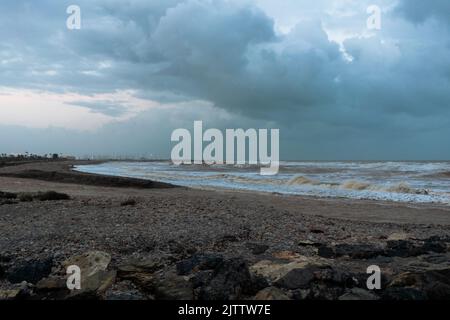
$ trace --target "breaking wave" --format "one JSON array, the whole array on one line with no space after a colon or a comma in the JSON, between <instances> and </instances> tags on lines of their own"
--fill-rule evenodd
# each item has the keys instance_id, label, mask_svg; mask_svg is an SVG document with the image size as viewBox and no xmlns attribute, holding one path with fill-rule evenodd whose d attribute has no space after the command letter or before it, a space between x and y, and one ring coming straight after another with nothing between
<instances>
[{"instance_id":1,"label":"breaking wave","mask_svg":"<svg viewBox=\"0 0 450 320\"><path fill-rule=\"evenodd\" d=\"M421 194L425 195L429 194L429 191L425 189L417 189L413 188L405 182L401 182L396 184L386 185L373 184L365 181L352 180L348 180L341 183L337 183L323 182L309 178L304 176L299 175L290 179L287 183L287 185L309 185L343 189L349 190L360 191L375 191L396 193L415 194Z\"/></svg>"}]
</instances>

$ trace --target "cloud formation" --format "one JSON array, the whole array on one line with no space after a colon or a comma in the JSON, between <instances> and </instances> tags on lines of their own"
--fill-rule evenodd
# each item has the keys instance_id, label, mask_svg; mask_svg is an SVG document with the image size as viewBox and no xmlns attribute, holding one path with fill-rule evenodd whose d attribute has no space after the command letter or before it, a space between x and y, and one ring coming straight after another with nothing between
<instances>
[{"instance_id":1,"label":"cloud formation","mask_svg":"<svg viewBox=\"0 0 450 320\"><path fill-rule=\"evenodd\" d=\"M314 4L308 1L288 1L280 6L269 0L241 1L209 0L132 1L124 2L111 0L77 1L82 11L82 30L70 31L65 28L65 10L70 2L45 0L38 3L7 0L2 6L0 17L8 27L0 29L0 86L17 90L34 90L59 94L76 93L87 97L131 90L135 99L123 100L68 101L67 105L112 118L111 126L119 126L123 136L113 141L128 141L137 134L135 124L159 118L160 122L152 122L152 130L163 132L176 123L186 125L192 120L203 120L207 123L233 126L279 126L283 142L282 155L286 158L449 158L450 152L441 147L449 142L450 109L450 18L448 1L379 1L382 12L382 30L368 30L366 25L368 1L319 1ZM167 148L154 141L126 147L127 153L151 148L165 152ZM220 111L229 121L219 123L203 105ZM135 100L144 100L163 109L144 111ZM169 110L179 110L169 117L179 117L183 121L164 121L161 117L169 116L164 106ZM97 135L97 139L104 142L108 130L105 126ZM145 136L148 132L143 124L140 135ZM134 117L122 117L131 111Z\"/></svg>"}]
</instances>

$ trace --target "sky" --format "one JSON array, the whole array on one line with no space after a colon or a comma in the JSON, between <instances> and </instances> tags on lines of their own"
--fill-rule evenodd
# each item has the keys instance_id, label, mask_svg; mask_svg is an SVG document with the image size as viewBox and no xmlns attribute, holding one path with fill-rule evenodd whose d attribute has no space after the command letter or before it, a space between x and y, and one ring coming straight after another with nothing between
<instances>
[{"instance_id":1,"label":"sky","mask_svg":"<svg viewBox=\"0 0 450 320\"><path fill-rule=\"evenodd\" d=\"M170 140L171 132L177 128L193 129L194 120L202 120L206 128L280 128L280 154L282 159L317 160L450 160L450 0L315 0L126 0L43 0L37 1L1 0L0 7L0 153L60 153L81 156L137 156L168 158L173 144ZM81 10L81 29L67 29L68 5L77 5ZM374 4L380 9L380 29L368 28L367 21L373 13L366 10Z\"/></svg>"}]
</instances>

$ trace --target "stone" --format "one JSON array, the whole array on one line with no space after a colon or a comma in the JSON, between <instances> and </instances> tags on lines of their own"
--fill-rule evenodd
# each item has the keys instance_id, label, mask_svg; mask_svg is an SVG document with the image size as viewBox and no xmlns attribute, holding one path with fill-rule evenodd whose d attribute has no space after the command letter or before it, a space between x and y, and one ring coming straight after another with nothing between
<instances>
[{"instance_id":1,"label":"stone","mask_svg":"<svg viewBox=\"0 0 450 320\"><path fill-rule=\"evenodd\" d=\"M404 288L414 289L431 299L436 300L450 299L450 269L441 269L439 270L429 270L422 272L406 272L398 275L389 283L388 288Z\"/></svg>"},{"instance_id":2,"label":"stone","mask_svg":"<svg viewBox=\"0 0 450 320\"><path fill-rule=\"evenodd\" d=\"M288 296L281 290L279 288L273 287L268 287L264 289L259 291L256 295L254 299L257 300L273 300L277 301L284 300L290 300Z\"/></svg>"},{"instance_id":3,"label":"stone","mask_svg":"<svg viewBox=\"0 0 450 320\"><path fill-rule=\"evenodd\" d=\"M51 272L53 264L53 259L51 258L40 260L34 260L18 262L11 268L6 271L6 278L9 282L14 283L20 283L24 281L35 284L36 283L43 278L47 277Z\"/></svg>"},{"instance_id":4,"label":"stone","mask_svg":"<svg viewBox=\"0 0 450 320\"><path fill-rule=\"evenodd\" d=\"M376 246L364 244L340 244L332 247L324 245L318 248L318 255L322 257L329 258L336 258L344 256L348 256L354 259L368 259L376 257L382 255L385 251L381 248Z\"/></svg>"},{"instance_id":5,"label":"stone","mask_svg":"<svg viewBox=\"0 0 450 320\"><path fill-rule=\"evenodd\" d=\"M66 277L53 275L43 279L38 282L35 286L34 291L37 298L41 300L45 299L56 300L62 300L69 296L71 292L67 287L67 281Z\"/></svg>"},{"instance_id":6,"label":"stone","mask_svg":"<svg viewBox=\"0 0 450 320\"><path fill-rule=\"evenodd\" d=\"M297 268L290 271L284 276L275 282L275 286L291 290L308 287L309 283L315 279L315 272L320 271L320 268L316 266L307 266L304 268Z\"/></svg>"},{"instance_id":7,"label":"stone","mask_svg":"<svg viewBox=\"0 0 450 320\"><path fill-rule=\"evenodd\" d=\"M441 253L445 253L447 250L447 245L445 242L441 241L425 241L422 248L423 248L424 251L428 252Z\"/></svg>"},{"instance_id":8,"label":"stone","mask_svg":"<svg viewBox=\"0 0 450 320\"><path fill-rule=\"evenodd\" d=\"M91 251L80 255L74 256L66 260L63 264L66 269L69 266L74 265L78 266L81 270L81 277L84 278L89 277L100 271L105 271L107 268L111 260L111 256L107 253L100 251Z\"/></svg>"},{"instance_id":9,"label":"stone","mask_svg":"<svg viewBox=\"0 0 450 320\"><path fill-rule=\"evenodd\" d=\"M415 246L412 242L404 240L390 240L392 241L387 241L387 244L386 249L384 254L387 256L394 257L407 257L416 256L424 253L427 251L425 251L419 247Z\"/></svg>"},{"instance_id":10,"label":"stone","mask_svg":"<svg viewBox=\"0 0 450 320\"><path fill-rule=\"evenodd\" d=\"M408 233L402 232L397 232L392 234L387 237L387 240L390 241L406 240L410 238L410 235Z\"/></svg>"},{"instance_id":11,"label":"stone","mask_svg":"<svg viewBox=\"0 0 450 320\"><path fill-rule=\"evenodd\" d=\"M94 299L101 298L104 293L114 284L116 277L116 271L106 271L100 270L89 276L81 278L81 290L72 290L67 299L87 299L91 298Z\"/></svg>"},{"instance_id":12,"label":"stone","mask_svg":"<svg viewBox=\"0 0 450 320\"><path fill-rule=\"evenodd\" d=\"M252 253L252 254L257 255L259 255L265 253L269 248L269 246L267 245L256 243L250 243L246 246L248 246Z\"/></svg>"},{"instance_id":13,"label":"stone","mask_svg":"<svg viewBox=\"0 0 450 320\"><path fill-rule=\"evenodd\" d=\"M224 259L223 259L222 255L218 254L210 253L212 254L196 254L191 257L187 259L183 260L176 264L177 273L180 275L186 275L192 272L200 270L210 270L215 269L218 265L222 263Z\"/></svg>"},{"instance_id":14,"label":"stone","mask_svg":"<svg viewBox=\"0 0 450 320\"><path fill-rule=\"evenodd\" d=\"M193 300L194 296L193 286L187 277L177 275L176 273L171 271L167 273L162 274L157 277L153 278L151 282L147 284L146 289L150 291L154 295L156 299L165 300Z\"/></svg>"},{"instance_id":15,"label":"stone","mask_svg":"<svg viewBox=\"0 0 450 320\"><path fill-rule=\"evenodd\" d=\"M38 291L46 291L63 290L67 290L68 292L67 283L67 279L63 277L59 276L50 276L50 277L42 279L38 282L36 283L35 288Z\"/></svg>"},{"instance_id":16,"label":"stone","mask_svg":"<svg viewBox=\"0 0 450 320\"><path fill-rule=\"evenodd\" d=\"M233 259L225 260L215 269L209 282L199 290L198 298L201 300L235 300L243 298L247 290L252 284L252 279L246 262L240 258L235 258Z\"/></svg>"},{"instance_id":17,"label":"stone","mask_svg":"<svg viewBox=\"0 0 450 320\"><path fill-rule=\"evenodd\" d=\"M284 276L289 272L294 269L298 269L305 268L306 266L311 264L324 266L324 267L329 265L324 259L315 257L309 257L303 256L296 254L294 259L294 256L292 256L292 260L284 263L277 261L266 260L262 260L255 264L249 267L249 269L252 274L255 274L263 277L271 284L275 282Z\"/></svg>"},{"instance_id":18,"label":"stone","mask_svg":"<svg viewBox=\"0 0 450 320\"><path fill-rule=\"evenodd\" d=\"M163 267L162 261L151 259L146 259L142 260L133 260L122 264L117 267L117 276L120 278L127 278L127 276L138 273L153 273L157 271Z\"/></svg>"},{"instance_id":19,"label":"stone","mask_svg":"<svg viewBox=\"0 0 450 320\"><path fill-rule=\"evenodd\" d=\"M10 290L0 290L0 300L14 300L18 298L21 290L19 289L12 289Z\"/></svg>"},{"instance_id":20,"label":"stone","mask_svg":"<svg viewBox=\"0 0 450 320\"><path fill-rule=\"evenodd\" d=\"M371 292L367 290L360 288L352 288L347 292L339 297L338 300L377 300L381 299L378 296Z\"/></svg>"}]
</instances>

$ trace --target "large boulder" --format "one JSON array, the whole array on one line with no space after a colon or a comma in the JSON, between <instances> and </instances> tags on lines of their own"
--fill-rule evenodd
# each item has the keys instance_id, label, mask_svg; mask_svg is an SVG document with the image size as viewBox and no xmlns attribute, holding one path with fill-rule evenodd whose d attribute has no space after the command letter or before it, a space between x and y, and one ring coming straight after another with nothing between
<instances>
[{"instance_id":1,"label":"large boulder","mask_svg":"<svg viewBox=\"0 0 450 320\"><path fill-rule=\"evenodd\" d=\"M37 260L36 259L16 262L14 266L8 269L5 273L5 277L9 282L14 283L20 283L24 281L35 284L36 283L43 278L48 276L51 273L53 264L53 258L45 258L47 259Z\"/></svg>"},{"instance_id":2,"label":"large boulder","mask_svg":"<svg viewBox=\"0 0 450 320\"><path fill-rule=\"evenodd\" d=\"M100 271L105 271L111 261L111 257L108 253L100 251L91 251L89 252L71 257L64 262L63 265L66 268L72 265L78 266L81 270L81 276L83 280L83 278L91 276Z\"/></svg>"},{"instance_id":3,"label":"large boulder","mask_svg":"<svg viewBox=\"0 0 450 320\"><path fill-rule=\"evenodd\" d=\"M143 289L151 293L156 299L163 300L194 300L194 293L192 284L187 277L178 275L173 271L168 272L162 272L147 280L151 281L143 282L138 283L142 286L144 285Z\"/></svg>"},{"instance_id":4,"label":"large boulder","mask_svg":"<svg viewBox=\"0 0 450 320\"><path fill-rule=\"evenodd\" d=\"M225 260L215 268L208 283L199 290L198 297L201 300L234 300L243 298L247 292L252 286L252 279L246 262L240 258L235 258L233 259Z\"/></svg>"},{"instance_id":5,"label":"large boulder","mask_svg":"<svg viewBox=\"0 0 450 320\"><path fill-rule=\"evenodd\" d=\"M450 269L446 269L434 270L430 270L422 272L407 272L397 275L388 286L388 292L397 292L406 293L401 289L409 288L422 293L421 298L426 297L433 300L444 300L450 299ZM410 289L409 292L413 292Z\"/></svg>"}]
</instances>

